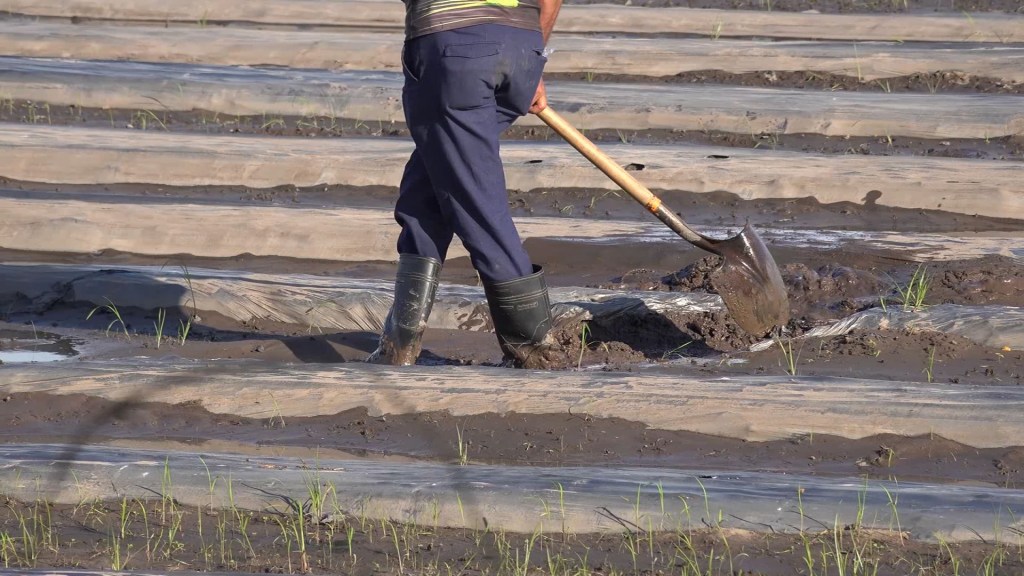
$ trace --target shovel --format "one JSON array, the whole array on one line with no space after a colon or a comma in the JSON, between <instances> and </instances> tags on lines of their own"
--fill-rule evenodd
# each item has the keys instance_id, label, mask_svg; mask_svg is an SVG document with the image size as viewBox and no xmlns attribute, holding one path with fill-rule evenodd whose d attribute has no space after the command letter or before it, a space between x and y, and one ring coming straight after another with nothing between
<instances>
[{"instance_id":1,"label":"shovel","mask_svg":"<svg viewBox=\"0 0 1024 576\"><path fill-rule=\"evenodd\" d=\"M742 329L756 336L763 336L774 328L784 325L788 321L790 312L787 294L777 265L762 240L748 223L737 236L722 240L711 238L695 232L678 216L664 205L661 200L558 114L548 106L536 115L612 180L681 237L693 245L724 258L722 265L711 274L711 282L720 295L734 320Z\"/></svg>"}]
</instances>

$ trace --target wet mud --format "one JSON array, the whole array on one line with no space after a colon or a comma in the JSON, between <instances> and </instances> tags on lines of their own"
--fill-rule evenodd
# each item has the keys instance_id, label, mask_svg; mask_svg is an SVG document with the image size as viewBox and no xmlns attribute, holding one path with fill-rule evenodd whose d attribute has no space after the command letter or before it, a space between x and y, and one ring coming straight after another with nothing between
<instances>
[{"instance_id":1,"label":"wet mud","mask_svg":"<svg viewBox=\"0 0 1024 576\"><path fill-rule=\"evenodd\" d=\"M789 339L867 309L921 309L940 304L1020 306L1024 299L1024 262L1002 256L920 263L890 254L851 250L815 250L788 248L776 252L790 298L792 318L781 337ZM118 309L132 340L111 337L108 325L115 323L114 336L122 329L110 310L78 304L70 293L42 308L15 297L1 304L0 319L25 332L37 327L72 337L95 339L98 331L107 345L87 357L103 359L135 355L162 357L170 355L201 359L250 358L273 362L359 362L375 347L376 335L369 332L325 333L313 326L236 321L206 313L195 321L186 344L158 346L153 337L158 310ZM778 348L755 353L747 350L762 337L742 332L725 311L707 312L661 311L642 308L623 314L566 323L553 332L559 352L547 367L560 370L599 369L615 371L662 365L703 374L778 374L791 372ZM861 376L884 380L933 381L969 384L1019 384L1024 366L1022 351L990 348L959 337L938 333L889 330L797 342L795 370L802 375ZM535 242L528 246L535 260L557 273L548 280L554 285L579 286L617 290L715 292L708 278L718 259L682 245L653 251L642 250L643 245L621 246L614 250L598 244ZM492 333L428 329L421 363L499 365L502 359ZM386 278L393 264L352 265L242 257L220 265L353 277ZM68 257L75 264L113 262L167 265L168 259L100 255ZM446 267L441 282L476 284L467 259L453 259ZM170 310L165 319L170 327L189 319L188 310ZM906 290L916 279L926 285L919 301L910 301Z\"/></svg>"},{"instance_id":2,"label":"wet mud","mask_svg":"<svg viewBox=\"0 0 1024 576\"><path fill-rule=\"evenodd\" d=\"M585 413L541 414L508 413L453 416L446 412L371 416L363 408L325 416L257 419L208 413L199 403L173 405L145 402L126 407L90 396L19 393L0 397L0 422L6 424L0 438L4 443L57 442L88 438L89 442L152 448L185 447L190 450L222 450L258 455L344 455L369 458L408 457L445 462L459 462L458 436L462 436L465 455L471 462L516 465L614 465L688 469L751 470L832 477L857 476L868 478L982 483L996 487L1019 488L1024 481L1024 449L1019 447L982 449L966 446L935 436L908 437L880 435L854 440L819 433L770 442L751 442L693 433L652 429L623 419L594 417Z\"/></svg>"}]
</instances>

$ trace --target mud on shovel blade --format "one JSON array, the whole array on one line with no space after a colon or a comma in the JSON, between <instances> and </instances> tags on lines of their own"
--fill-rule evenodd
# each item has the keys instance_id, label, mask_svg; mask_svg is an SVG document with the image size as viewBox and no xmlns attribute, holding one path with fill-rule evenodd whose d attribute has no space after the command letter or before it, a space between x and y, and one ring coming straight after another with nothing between
<instances>
[{"instance_id":1,"label":"mud on shovel blade","mask_svg":"<svg viewBox=\"0 0 1024 576\"><path fill-rule=\"evenodd\" d=\"M719 293L735 322L746 331L757 336L765 335L772 329L783 325L788 321L790 312L788 298L777 264L762 240L748 223L737 236L722 240L711 238L695 232L678 216L662 204L661 200L604 153L592 142L549 107L536 115L618 185L685 240L698 247L722 257L724 262L711 276L712 284Z\"/></svg>"}]
</instances>

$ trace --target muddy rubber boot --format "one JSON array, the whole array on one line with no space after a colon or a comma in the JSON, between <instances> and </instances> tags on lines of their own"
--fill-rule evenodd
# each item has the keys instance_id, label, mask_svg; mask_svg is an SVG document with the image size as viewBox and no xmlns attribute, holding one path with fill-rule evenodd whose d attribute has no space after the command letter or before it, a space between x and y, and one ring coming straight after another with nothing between
<instances>
[{"instance_id":1,"label":"muddy rubber boot","mask_svg":"<svg viewBox=\"0 0 1024 576\"><path fill-rule=\"evenodd\" d=\"M562 353L561 347L550 338L549 332L552 325L552 318L549 297L542 269L534 265L534 274L513 280L490 284L483 283L496 334L506 362L516 367L538 369L549 368L553 359Z\"/></svg>"},{"instance_id":2,"label":"muddy rubber boot","mask_svg":"<svg viewBox=\"0 0 1024 576\"><path fill-rule=\"evenodd\" d=\"M442 264L436 259L401 253L399 260L395 283L394 303L384 322L383 332L377 349L367 358L367 362L400 366L414 365L421 351L422 335L428 319L436 293Z\"/></svg>"}]
</instances>

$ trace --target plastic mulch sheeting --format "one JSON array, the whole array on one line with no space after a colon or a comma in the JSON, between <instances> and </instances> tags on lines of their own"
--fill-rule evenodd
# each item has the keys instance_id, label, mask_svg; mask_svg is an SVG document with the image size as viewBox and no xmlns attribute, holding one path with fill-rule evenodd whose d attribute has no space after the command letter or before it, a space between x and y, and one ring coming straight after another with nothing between
<instances>
[{"instance_id":1,"label":"plastic mulch sheeting","mask_svg":"<svg viewBox=\"0 0 1024 576\"><path fill-rule=\"evenodd\" d=\"M484 516L490 528L529 533L539 528L579 531L620 531L622 526L597 512L602 508L621 518L635 518L638 514L670 529L720 521L725 527L792 532L816 523L847 525L856 522L860 503L864 525L880 529L895 528L894 501L900 528L923 540L1017 539L1024 515L1024 492L1004 488L840 479L763 473L643 468L464 466L433 463L360 460L315 461L295 459L94 447L71 448L57 445L11 445L0 447L0 482L6 495L22 499L42 498L74 504L85 498L159 498L166 491L165 466L171 477L171 496L184 505L217 504L228 506L226 480L232 479L235 505L250 509L285 509L288 499L306 500L310 484L333 485L339 501L329 510L414 522L432 522L436 514L439 525L483 527ZM558 508L563 498L566 513L544 516L545 506ZM211 478L220 479L211 492ZM684 500L690 514L682 512Z\"/></svg>"}]
</instances>

